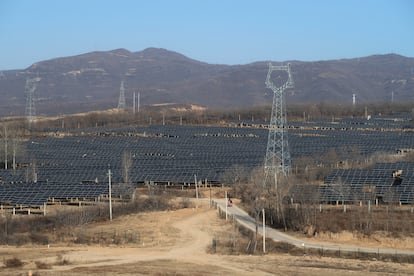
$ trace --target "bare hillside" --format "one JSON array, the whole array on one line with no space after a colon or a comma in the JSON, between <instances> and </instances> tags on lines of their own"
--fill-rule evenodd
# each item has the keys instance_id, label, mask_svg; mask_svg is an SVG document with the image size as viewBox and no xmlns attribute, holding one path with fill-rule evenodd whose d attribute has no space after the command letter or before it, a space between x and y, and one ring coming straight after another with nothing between
<instances>
[{"instance_id":1,"label":"bare hillside","mask_svg":"<svg viewBox=\"0 0 414 276\"><path fill-rule=\"evenodd\" d=\"M132 106L132 94L139 91L142 105L162 103L196 104L210 108L235 108L267 104L271 98L271 91L265 88L264 82L267 74L267 62L259 62L243 65L227 65L209 64L191 59L178 53L163 49L150 48L134 53L124 49L101 52L93 52L80 55L37 62L28 68L21 70L0 71L0 115L23 115L25 108L25 83L27 78L40 77L35 94L37 114L48 115L79 112L117 107L120 83L123 79L125 83L127 105ZM350 103L354 92L357 96L357 102L390 101L405 101L414 100L414 59L392 54L352 59L308 62L294 61L284 61L291 62L295 81L295 89L288 92L287 103L328 102Z\"/></svg>"}]
</instances>

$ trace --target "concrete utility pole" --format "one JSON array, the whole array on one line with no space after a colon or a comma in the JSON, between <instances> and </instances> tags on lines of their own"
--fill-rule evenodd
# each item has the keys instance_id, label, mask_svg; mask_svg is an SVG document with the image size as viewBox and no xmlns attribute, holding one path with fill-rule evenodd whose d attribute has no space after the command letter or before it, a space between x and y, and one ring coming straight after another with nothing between
<instances>
[{"instance_id":1,"label":"concrete utility pole","mask_svg":"<svg viewBox=\"0 0 414 276\"><path fill-rule=\"evenodd\" d=\"M266 226L265 225L265 210L263 207L262 211L263 223L262 221L263 237L263 253L267 252L266 251L265 239L266 235L265 230Z\"/></svg>"},{"instance_id":2,"label":"concrete utility pole","mask_svg":"<svg viewBox=\"0 0 414 276\"><path fill-rule=\"evenodd\" d=\"M13 156L12 163L13 171L17 170L16 169L16 150L17 144L16 139L13 139Z\"/></svg>"},{"instance_id":3,"label":"concrete utility pole","mask_svg":"<svg viewBox=\"0 0 414 276\"><path fill-rule=\"evenodd\" d=\"M195 181L195 185L196 197L197 201L199 197L198 196L198 191L197 178L196 174L194 174Z\"/></svg>"},{"instance_id":4,"label":"concrete utility pole","mask_svg":"<svg viewBox=\"0 0 414 276\"><path fill-rule=\"evenodd\" d=\"M112 204L111 187L111 176L112 174L110 168L108 171L108 175L109 181L108 186L109 192L108 190L109 198L109 218L111 222L112 220Z\"/></svg>"},{"instance_id":5,"label":"concrete utility pole","mask_svg":"<svg viewBox=\"0 0 414 276\"><path fill-rule=\"evenodd\" d=\"M6 171L8 168L8 164L7 166L8 161L7 157L8 153L8 143L7 138L8 140L7 135L7 128L5 124L4 127L4 148L5 146L4 151L5 152L4 155L5 155L4 168Z\"/></svg>"},{"instance_id":6,"label":"concrete utility pole","mask_svg":"<svg viewBox=\"0 0 414 276\"><path fill-rule=\"evenodd\" d=\"M135 116L136 108L136 92L134 92L133 95L133 113Z\"/></svg>"},{"instance_id":7,"label":"concrete utility pole","mask_svg":"<svg viewBox=\"0 0 414 276\"><path fill-rule=\"evenodd\" d=\"M137 111L139 114L140 110L140 92L138 92L137 103Z\"/></svg>"},{"instance_id":8,"label":"concrete utility pole","mask_svg":"<svg viewBox=\"0 0 414 276\"><path fill-rule=\"evenodd\" d=\"M227 191L225 191L225 218L227 221L228 217L228 200Z\"/></svg>"}]
</instances>

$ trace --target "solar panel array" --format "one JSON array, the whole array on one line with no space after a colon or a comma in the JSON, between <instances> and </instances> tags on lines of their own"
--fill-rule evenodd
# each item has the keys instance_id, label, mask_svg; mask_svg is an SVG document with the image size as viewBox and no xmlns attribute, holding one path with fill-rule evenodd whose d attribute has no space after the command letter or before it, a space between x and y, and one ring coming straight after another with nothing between
<instances>
[{"instance_id":1,"label":"solar panel array","mask_svg":"<svg viewBox=\"0 0 414 276\"><path fill-rule=\"evenodd\" d=\"M325 202L343 202L372 201L377 200L384 203L414 204L414 162L397 162L395 163L379 163L375 165L373 169L367 170L334 170L326 179L324 184L319 189L320 201ZM401 170L403 174L396 176L393 172Z\"/></svg>"},{"instance_id":2,"label":"solar panel array","mask_svg":"<svg viewBox=\"0 0 414 276\"><path fill-rule=\"evenodd\" d=\"M97 200L100 196L108 194L108 184L84 183L70 183L66 182L60 183L47 182L49 183L40 182L38 183L4 184L0 186L0 204L7 205L18 206L20 205L32 207L41 206L49 200L56 200L60 201L65 200L71 200L75 199L80 200Z\"/></svg>"},{"instance_id":3,"label":"solar panel array","mask_svg":"<svg viewBox=\"0 0 414 276\"><path fill-rule=\"evenodd\" d=\"M31 141L28 148L32 156L36 156L36 161L44 165L39 170L38 180L49 181L60 181L65 178L74 181L91 180L104 181L108 168L112 169L115 182L122 181L122 156L124 152L130 153L132 158L132 164L129 177L132 182L152 181L157 182L194 182L194 174L201 180L219 181L223 173L230 167L237 164L247 168L252 168L258 165L263 159L265 147L264 138L253 134L248 130L211 127L201 127L154 126L140 129L121 129L115 130L110 133L100 131L99 135L106 133L106 137L96 136L84 136L68 137L60 139L52 138L39 138ZM122 136L124 132L132 135ZM139 133L144 133L144 135L135 135Z\"/></svg>"},{"instance_id":4,"label":"solar panel array","mask_svg":"<svg viewBox=\"0 0 414 276\"><path fill-rule=\"evenodd\" d=\"M152 181L156 183L194 183L194 175L200 180L207 180L211 182L221 182L226 171L233 166L238 165L248 170L262 165L265 154L268 132L262 128L187 126L166 125L162 126L80 129L65 137L45 137L33 138L24 145L26 149L25 160L18 160L19 163L35 164L34 168L21 168L16 171L0 169L0 201L13 205L43 203L52 197L57 198L89 198L88 191L89 187L98 191L94 196L107 193L104 187L108 181L108 168L112 171L113 183L122 183L122 157L125 151L130 153L132 162L129 172L129 179L133 184ZM394 153L402 149L414 148L414 136L411 131L402 128L411 124L411 116L394 118L374 118L369 121L358 119L328 120L319 120L311 122L292 122L289 128L289 144L293 162L298 157L320 155L332 149L339 150L357 148L363 154L369 154L378 151ZM36 171L36 184L31 176ZM411 178L405 178L406 183L411 183ZM70 194L76 189L80 194ZM32 196L28 196L29 190L33 191ZM48 194L47 191L55 191L55 194ZM56 133L61 130L49 130ZM86 196L81 194L84 189Z\"/></svg>"},{"instance_id":5,"label":"solar panel array","mask_svg":"<svg viewBox=\"0 0 414 276\"><path fill-rule=\"evenodd\" d=\"M13 205L17 205L25 201L28 205L37 203L42 204L50 198L90 198L82 195L82 191L86 191L88 187L95 187L99 190L95 197L108 192L97 187L107 186L108 179L107 172L111 169L113 183L123 183L122 173L123 169L122 160L124 152L130 153L132 163L129 172L129 181L135 184L142 182L169 183L195 183L195 174L198 180L214 182L219 182L222 178L224 173L232 166L239 165L248 170L257 166L262 162L265 150L266 132L261 130L262 138L248 129L216 127L170 126L151 126L146 128L93 129L83 130L75 135L62 138L35 138L26 143L27 158L23 163L36 163L35 171L37 180L35 184L28 175L32 174L32 168L21 169L15 172L11 171L0 170L0 178L3 184L4 191L0 190L0 201ZM32 196L38 200L33 202L24 194L19 191L21 187L34 190ZM46 194L45 190L61 191L61 193ZM70 190L76 190L81 194L71 194ZM14 192L10 190L15 188Z\"/></svg>"},{"instance_id":6,"label":"solar panel array","mask_svg":"<svg viewBox=\"0 0 414 276\"><path fill-rule=\"evenodd\" d=\"M391 117L375 117L369 120L361 119L347 119L328 121L330 120L319 120L311 122L299 122L292 124L289 130L289 142L291 142L292 156L297 157L311 155L319 155L332 149L339 151L354 149L358 150L360 154L367 155L378 152L396 153L406 149L412 149L414 144L414 121L411 114L403 116L396 116L392 121Z\"/></svg>"}]
</instances>

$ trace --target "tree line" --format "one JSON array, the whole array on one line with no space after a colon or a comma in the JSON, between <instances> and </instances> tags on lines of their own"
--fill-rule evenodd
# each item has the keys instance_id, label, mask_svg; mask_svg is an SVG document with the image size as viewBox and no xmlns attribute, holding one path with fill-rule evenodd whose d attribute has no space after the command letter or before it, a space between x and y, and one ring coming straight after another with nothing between
<instances>
[{"instance_id":1,"label":"tree line","mask_svg":"<svg viewBox=\"0 0 414 276\"><path fill-rule=\"evenodd\" d=\"M235 122L239 121L246 122L270 122L271 105L265 105L263 106L257 106L229 109L209 109L181 111L173 107L163 106L146 106L141 108L139 112L133 112L129 109L120 110L100 111L89 112L84 114L77 114L54 117L45 117L39 118L30 126L25 122L24 118L10 119L4 119L0 120L0 124L14 125L14 128L21 128L25 130L25 133L35 134L40 131L66 130L95 127L115 127L132 125L136 126L151 125L174 124L187 124L196 125L221 124L231 121ZM286 109L288 120L307 120L329 118L358 117L364 117L368 115L384 115L406 113L414 113L414 102L388 103L346 104L323 102L318 103L296 104L288 104Z\"/></svg>"}]
</instances>

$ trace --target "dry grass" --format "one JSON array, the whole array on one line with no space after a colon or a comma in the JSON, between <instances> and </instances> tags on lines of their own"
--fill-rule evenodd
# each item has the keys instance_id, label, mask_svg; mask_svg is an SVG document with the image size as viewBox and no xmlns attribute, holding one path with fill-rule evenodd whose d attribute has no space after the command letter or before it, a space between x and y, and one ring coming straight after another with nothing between
<instances>
[{"instance_id":1,"label":"dry grass","mask_svg":"<svg viewBox=\"0 0 414 276\"><path fill-rule=\"evenodd\" d=\"M195 208L134 214L117 217L111 222L99 222L68 229L68 232L76 233L82 230L85 236L92 237L106 232L110 238L115 231L125 238L125 231L132 230L141 233L139 242L112 244L79 245L65 241L59 244L53 244L50 248L42 246L32 247L0 247L0 256L16 256L24 265L19 268L6 268L0 271L0 275L26 275L28 270L40 270L42 276L59 275L109 275L137 275L137 273L149 275L261 275L265 274L288 275L349 275L387 275L392 272L401 275L409 275L414 269L414 264L397 264L391 255L386 261L373 260L372 256L358 256L364 260L350 259L343 253L339 256L325 252L304 250L284 243L276 243L266 240L267 254L261 254L262 245L260 236L256 245L256 252L247 252L247 245L256 237L248 231L218 217L216 211L209 209L209 203ZM216 240L216 253L212 254L212 240Z\"/></svg>"},{"instance_id":2,"label":"dry grass","mask_svg":"<svg viewBox=\"0 0 414 276\"><path fill-rule=\"evenodd\" d=\"M70 265L71 263L68 259L63 257L63 256L59 254L56 256L56 260L54 264L60 266Z\"/></svg>"},{"instance_id":3,"label":"dry grass","mask_svg":"<svg viewBox=\"0 0 414 276\"><path fill-rule=\"evenodd\" d=\"M23 262L18 258L17 257L13 257L13 258L5 260L4 263L5 267L8 268L19 268L23 266Z\"/></svg>"},{"instance_id":4,"label":"dry grass","mask_svg":"<svg viewBox=\"0 0 414 276\"><path fill-rule=\"evenodd\" d=\"M42 261L35 261L36 268L39 269L51 269L52 267L52 265L44 262Z\"/></svg>"}]
</instances>

